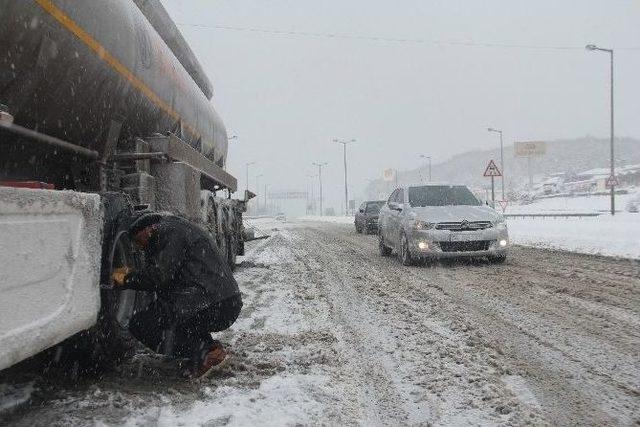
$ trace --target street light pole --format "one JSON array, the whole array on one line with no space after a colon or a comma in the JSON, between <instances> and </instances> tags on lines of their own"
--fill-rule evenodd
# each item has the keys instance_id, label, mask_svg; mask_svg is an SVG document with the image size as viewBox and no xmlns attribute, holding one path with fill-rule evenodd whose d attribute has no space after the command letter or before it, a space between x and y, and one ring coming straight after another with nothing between
<instances>
[{"instance_id":1,"label":"street light pole","mask_svg":"<svg viewBox=\"0 0 640 427\"><path fill-rule=\"evenodd\" d=\"M504 178L505 172L504 167L503 144L503 134L502 130L491 128L486 129L490 132L492 132L499 133L500 137L500 158L501 180L501 187L502 199L504 202L505 198L505 193Z\"/></svg>"},{"instance_id":2,"label":"street light pole","mask_svg":"<svg viewBox=\"0 0 640 427\"><path fill-rule=\"evenodd\" d=\"M256 192L260 193L259 192L260 190L260 184L259 186L260 178L265 175L263 174L259 174L255 176L256 182ZM259 197L257 197L256 200L257 208L256 208L259 214L260 207L260 204Z\"/></svg>"},{"instance_id":3,"label":"street light pole","mask_svg":"<svg viewBox=\"0 0 640 427\"><path fill-rule=\"evenodd\" d=\"M420 155L421 158L427 158L429 163L429 170L428 168L429 174L429 182L433 181L432 180L432 160L431 156Z\"/></svg>"},{"instance_id":4,"label":"street light pole","mask_svg":"<svg viewBox=\"0 0 640 427\"><path fill-rule=\"evenodd\" d=\"M348 194L347 173L347 165L346 148L347 144L352 143L356 141L355 139L345 140L333 139L333 141L343 145L343 150L344 172L344 182L345 204L345 216L349 215L348 214Z\"/></svg>"},{"instance_id":5,"label":"street light pole","mask_svg":"<svg viewBox=\"0 0 640 427\"><path fill-rule=\"evenodd\" d=\"M315 201L314 190L314 183L313 179L317 178L317 175L307 175L308 178L311 178L310 182L311 186L310 185L311 191L311 200L310 198L311 206L311 211L315 214L316 205Z\"/></svg>"},{"instance_id":6,"label":"street light pole","mask_svg":"<svg viewBox=\"0 0 640 427\"><path fill-rule=\"evenodd\" d=\"M246 163L246 189L248 192L249 188L249 166L255 164L255 162L250 162Z\"/></svg>"},{"instance_id":7,"label":"street light pole","mask_svg":"<svg viewBox=\"0 0 640 427\"><path fill-rule=\"evenodd\" d=\"M324 216L323 209L323 198L322 177L322 167L329 164L325 162L321 163L315 163L315 162L312 164L318 167L319 187L319 198L320 216Z\"/></svg>"},{"instance_id":8,"label":"street light pole","mask_svg":"<svg viewBox=\"0 0 640 427\"><path fill-rule=\"evenodd\" d=\"M589 44L585 48L590 51L601 51L609 53L610 57L610 180L610 212L612 216L615 215L615 175L614 152L614 54L613 49L600 48L593 44Z\"/></svg>"}]
</instances>

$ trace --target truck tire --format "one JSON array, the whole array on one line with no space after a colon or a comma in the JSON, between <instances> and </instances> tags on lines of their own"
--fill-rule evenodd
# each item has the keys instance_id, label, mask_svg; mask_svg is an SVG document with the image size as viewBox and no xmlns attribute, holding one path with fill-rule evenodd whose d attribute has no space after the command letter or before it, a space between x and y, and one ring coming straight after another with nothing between
<instances>
[{"instance_id":1,"label":"truck tire","mask_svg":"<svg viewBox=\"0 0 640 427\"><path fill-rule=\"evenodd\" d=\"M55 348L55 365L62 365L64 369L70 368L75 372L88 375L99 374L119 364L132 353L138 343L128 332L128 320L135 310L139 293L131 290L117 290L112 288L112 273L115 268L121 267L140 268L140 261L127 232L133 215L133 208L126 197L119 193L107 193L102 195L104 217L102 253L100 276L100 307L96 324L91 328L68 339Z\"/></svg>"}]
</instances>

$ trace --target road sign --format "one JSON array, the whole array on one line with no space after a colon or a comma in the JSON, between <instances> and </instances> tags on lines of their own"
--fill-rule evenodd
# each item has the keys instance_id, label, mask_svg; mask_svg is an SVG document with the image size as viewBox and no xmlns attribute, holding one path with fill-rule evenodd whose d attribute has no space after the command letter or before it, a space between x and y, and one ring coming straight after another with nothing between
<instances>
[{"instance_id":1,"label":"road sign","mask_svg":"<svg viewBox=\"0 0 640 427\"><path fill-rule=\"evenodd\" d=\"M383 172L383 180L387 182L391 182L396 181L396 175L397 173L395 169L390 169L392 168L388 169L385 169Z\"/></svg>"},{"instance_id":2,"label":"road sign","mask_svg":"<svg viewBox=\"0 0 640 427\"><path fill-rule=\"evenodd\" d=\"M498 203L500 206L504 214L508 205L508 201L506 200L499 200Z\"/></svg>"},{"instance_id":3,"label":"road sign","mask_svg":"<svg viewBox=\"0 0 640 427\"><path fill-rule=\"evenodd\" d=\"M514 142L515 155L519 157L527 157L542 156L546 154L547 147L546 142L542 141L527 141L523 142Z\"/></svg>"},{"instance_id":4,"label":"road sign","mask_svg":"<svg viewBox=\"0 0 640 427\"><path fill-rule=\"evenodd\" d=\"M493 160L490 160L487 166L483 175L485 177L498 177L502 176L502 174Z\"/></svg>"},{"instance_id":5,"label":"road sign","mask_svg":"<svg viewBox=\"0 0 640 427\"><path fill-rule=\"evenodd\" d=\"M606 186L606 188L611 188L619 186L619 182L616 176L612 175L608 177L605 184Z\"/></svg>"}]
</instances>

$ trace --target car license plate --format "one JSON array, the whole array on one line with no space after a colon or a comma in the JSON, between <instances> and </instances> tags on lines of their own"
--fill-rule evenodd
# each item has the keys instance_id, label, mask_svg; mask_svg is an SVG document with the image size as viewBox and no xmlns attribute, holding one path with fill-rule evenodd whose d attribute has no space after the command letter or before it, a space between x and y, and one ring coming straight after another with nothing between
<instances>
[{"instance_id":1,"label":"car license plate","mask_svg":"<svg viewBox=\"0 0 640 427\"><path fill-rule=\"evenodd\" d=\"M453 242L465 242L477 240L475 234L471 233L458 232L456 233L451 233L450 236L450 241Z\"/></svg>"}]
</instances>

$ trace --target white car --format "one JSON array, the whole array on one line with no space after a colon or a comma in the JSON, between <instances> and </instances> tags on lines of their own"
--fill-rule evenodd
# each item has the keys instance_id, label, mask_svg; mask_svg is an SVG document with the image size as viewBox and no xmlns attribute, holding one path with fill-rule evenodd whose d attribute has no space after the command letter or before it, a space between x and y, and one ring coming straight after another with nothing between
<instances>
[{"instance_id":1,"label":"white car","mask_svg":"<svg viewBox=\"0 0 640 427\"><path fill-rule=\"evenodd\" d=\"M394 248L403 265L409 265L420 259L456 257L486 257L492 262L500 263L505 262L509 243L507 227L503 216L490 207L481 203L465 185L435 184L402 187L395 190L381 210L379 217L379 249L382 256L389 256Z\"/></svg>"}]
</instances>

